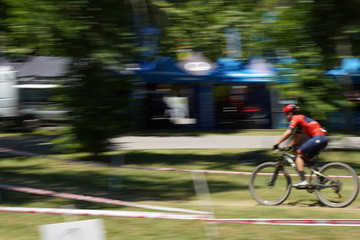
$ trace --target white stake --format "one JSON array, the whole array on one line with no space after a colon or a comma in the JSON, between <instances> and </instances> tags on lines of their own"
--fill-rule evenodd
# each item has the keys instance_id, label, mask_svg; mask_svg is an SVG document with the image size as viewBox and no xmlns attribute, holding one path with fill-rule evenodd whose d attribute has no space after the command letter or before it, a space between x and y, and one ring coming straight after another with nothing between
<instances>
[{"instance_id":1,"label":"white stake","mask_svg":"<svg viewBox=\"0 0 360 240\"><path fill-rule=\"evenodd\" d=\"M215 219L215 216L212 204L210 193L208 186L206 177L204 173L196 172L192 172L192 177L196 194L198 199L199 205L202 209L201 208L202 211L209 212L209 218L214 219ZM215 240L219 240L222 238L220 238L218 229L217 224L211 224L211 222L204 222L204 226L205 232L208 237L208 239Z\"/></svg>"}]
</instances>

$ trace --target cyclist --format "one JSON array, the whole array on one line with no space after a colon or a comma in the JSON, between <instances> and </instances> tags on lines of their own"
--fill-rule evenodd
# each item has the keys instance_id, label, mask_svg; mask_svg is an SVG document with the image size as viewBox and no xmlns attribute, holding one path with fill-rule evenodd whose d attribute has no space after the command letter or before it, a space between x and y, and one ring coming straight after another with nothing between
<instances>
[{"instance_id":1,"label":"cyclist","mask_svg":"<svg viewBox=\"0 0 360 240\"><path fill-rule=\"evenodd\" d=\"M304 143L298 147L295 162L300 177L300 181L293 187L304 187L308 185L305 177L304 170L305 161L311 160L314 157L319 154L319 152L327 146L328 142L327 136L327 132L322 128L320 124L316 121L299 113L300 108L294 104L290 104L283 107L283 112L288 121L290 122L289 127L283 134L280 139L273 147L273 149L277 149L279 145L292 136L293 132L296 130L294 138L286 148L286 149L290 149L294 147L301 139L303 134L306 134L309 139Z\"/></svg>"}]
</instances>

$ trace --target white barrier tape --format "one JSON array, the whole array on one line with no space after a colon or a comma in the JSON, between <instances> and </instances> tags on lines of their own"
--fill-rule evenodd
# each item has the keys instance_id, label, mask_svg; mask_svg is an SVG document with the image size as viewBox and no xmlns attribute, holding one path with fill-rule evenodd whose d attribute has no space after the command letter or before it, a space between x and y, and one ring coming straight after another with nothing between
<instances>
[{"instance_id":1,"label":"white barrier tape","mask_svg":"<svg viewBox=\"0 0 360 240\"><path fill-rule=\"evenodd\" d=\"M88 216L107 217L117 217L140 218L165 219L191 220L205 220L209 217L202 215L192 215L173 213L144 212L130 211L103 210L96 210L74 209L67 209L45 208L39 208L17 207L10 207L0 206L0 212L6 212L29 213L51 214L70 215Z\"/></svg>"},{"instance_id":2,"label":"white barrier tape","mask_svg":"<svg viewBox=\"0 0 360 240\"><path fill-rule=\"evenodd\" d=\"M247 224L255 224L276 225L297 225L306 226L310 225L314 226L360 226L360 219L210 219L206 221L220 223Z\"/></svg>"},{"instance_id":3,"label":"white barrier tape","mask_svg":"<svg viewBox=\"0 0 360 240\"><path fill-rule=\"evenodd\" d=\"M0 152L10 152L13 150L5 148L0 148Z\"/></svg>"},{"instance_id":4,"label":"white barrier tape","mask_svg":"<svg viewBox=\"0 0 360 240\"><path fill-rule=\"evenodd\" d=\"M0 188L3 189L15 191L28 193L42 195L46 195L63 198L70 199L87 201L94 202L110 204L127 206L134 207L152 209L157 210L170 211L190 213L201 214L209 214L208 212L193 210L178 208L168 207L156 206L152 205L138 204L130 202L118 200L89 196L75 194L56 192L47 190L15 186L3 184L0 184Z\"/></svg>"},{"instance_id":5,"label":"white barrier tape","mask_svg":"<svg viewBox=\"0 0 360 240\"><path fill-rule=\"evenodd\" d=\"M164 219L189 220L200 220L208 222L221 223L244 224L280 225L310 226L360 226L360 219L212 219L207 216L201 215L190 215L174 213L141 212L131 211L102 210L69 209L40 208L14 207L8 207L0 206L0 212L32 213L47 214L72 215L104 217L116 217L139 218Z\"/></svg>"}]
</instances>

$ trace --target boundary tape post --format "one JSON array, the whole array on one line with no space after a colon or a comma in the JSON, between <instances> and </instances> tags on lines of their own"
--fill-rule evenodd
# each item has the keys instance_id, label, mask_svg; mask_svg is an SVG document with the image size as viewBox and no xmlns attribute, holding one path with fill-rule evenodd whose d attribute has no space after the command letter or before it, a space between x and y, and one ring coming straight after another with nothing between
<instances>
[{"instance_id":1,"label":"boundary tape post","mask_svg":"<svg viewBox=\"0 0 360 240\"><path fill-rule=\"evenodd\" d=\"M63 214L63 217L65 222L78 221L78 216L76 215L69 215ZM76 208L75 204L67 204L65 205L61 205L60 208L63 209L76 209Z\"/></svg>"},{"instance_id":2,"label":"boundary tape post","mask_svg":"<svg viewBox=\"0 0 360 240\"><path fill-rule=\"evenodd\" d=\"M120 188L121 190L123 180L121 174L118 173L118 168L121 168L124 164L125 158L124 154L119 154L117 155L112 155L111 159L111 163L112 171L110 172L109 181L109 191L120 191Z\"/></svg>"},{"instance_id":3,"label":"boundary tape post","mask_svg":"<svg viewBox=\"0 0 360 240\"><path fill-rule=\"evenodd\" d=\"M199 206L204 209L200 209L205 212L209 212L209 218L215 219L214 209L213 208L210 193L208 186L206 177L204 173L196 172L192 172L191 174L197 198L198 198ZM214 240L219 240L221 239L219 233L217 225L217 222L210 222L204 221L204 226L205 232L209 239Z\"/></svg>"}]
</instances>

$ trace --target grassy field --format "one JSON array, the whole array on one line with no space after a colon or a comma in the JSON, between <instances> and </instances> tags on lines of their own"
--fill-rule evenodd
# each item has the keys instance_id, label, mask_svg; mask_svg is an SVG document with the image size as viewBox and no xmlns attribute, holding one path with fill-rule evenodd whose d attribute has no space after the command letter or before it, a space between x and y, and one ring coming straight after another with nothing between
<instances>
[{"instance_id":1,"label":"grassy field","mask_svg":"<svg viewBox=\"0 0 360 240\"><path fill-rule=\"evenodd\" d=\"M35 157L13 157L2 155L0 161L0 175L1 183L45 189L49 190L104 197L145 204L202 210L206 207L202 200L197 199L191 173L126 169L114 169L46 159ZM204 229L217 230L221 239L231 240L244 239L352 239L360 238L360 229L356 227L283 226L227 224L205 224L201 221L117 218L104 218L107 240L176 239L182 240L209 239ZM353 204L346 208L336 209L325 207L319 204L314 194L294 190L287 201L280 206L270 207L258 205L251 197L248 191L248 175L206 174L213 209L217 218L285 218L360 219L360 200L356 200ZM117 152L112 154L123 154L125 166L142 167L162 167L184 169L223 170L230 171L252 171L257 164L274 159L273 153L263 150L237 150L225 149L223 150L142 150ZM11 213L0 213L0 240L31 240L39 239L38 227L41 225L76 220L95 219L91 217L74 217L54 215ZM73 200L1 190L1 206L58 208L71 205L79 209L89 209L147 211L154 212L152 210ZM322 154L322 162L339 161L348 163L360 174L360 153L355 151L329 151ZM110 176L117 176L121 181L121 186L117 189L109 191ZM81 153L77 155L57 155L64 158L73 159L81 157Z\"/></svg>"}]
</instances>

